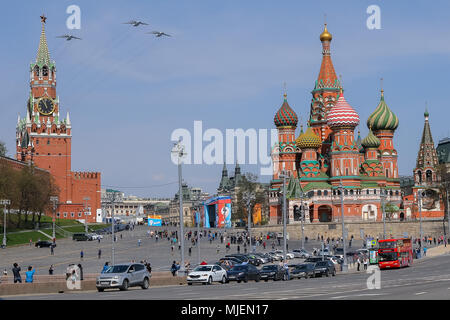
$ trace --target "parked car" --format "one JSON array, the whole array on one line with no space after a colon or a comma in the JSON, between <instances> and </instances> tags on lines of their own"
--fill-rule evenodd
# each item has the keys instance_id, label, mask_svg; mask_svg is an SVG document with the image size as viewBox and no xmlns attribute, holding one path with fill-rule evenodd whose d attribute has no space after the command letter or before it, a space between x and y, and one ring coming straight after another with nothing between
<instances>
[{"instance_id":1,"label":"parked car","mask_svg":"<svg viewBox=\"0 0 450 320\"><path fill-rule=\"evenodd\" d=\"M295 249L291 252L293 253L295 258L307 258L312 255L305 250L306 249Z\"/></svg>"},{"instance_id":2,"label":"parked car","mask_svg":"<svg viewBox=\"0 0 450 320\"><path fill-rule=\"evenodd\" d=\"M249 263L250 263L255 266L258 266L262 264L262 260L258 257L253 254L248 254L245 256L249 259Z\"/></svg>"},{"instance_id":3,"label":"parked car","mask_svg":"<svg viewBox=\"0 0 450 320\"><path fill-rule=\"evenodd\" d=\"M277 253L275 252L271 252L267 253L272 257L273 260L278 261L282 260L283 257Z\"/></svg>"},{"instance_id":4,"label":"parked car","mask_svg":"<svg viewBox=\"0 0 450 320\"><path fill-rule=\"evenodd\" d=\"M227 281L227 271L222 267L218 265L199 265L192 271L187 275L187 284L192 286L192 283L212 284L212 282L220 282L224 285Z\"/></svg>"},{"instance_id":5,"label":"parked car","mask_svg":"<svg viewBox=\"0 0 450 320\"><path fill-rule=\"evenodd\" d=\"M96 283L97 290L100 292L104 292L104 289L114 288L118 288L121 290L128 290L129 287L136 286L140 286L144 289L147 289L149 286L151 275L148 271L144 264L132 263L134 264L124 264L116 265L112 266L105 271L97 278Z\"/></svg>"},{"instance_id":6,"label":"parked car","mask_svg":"<svg viewBox=\"0 0 450 320\"><path fill-rule=\"evenodd\" d=\"M333 250L333 254L336 256L340 256L338 257L343 258L344 254L344 252L343 248L336 248Z\"/></svg>"},{"instance_id":7,"label":"parked car","mask_svg":"<svg viewBox=\"0 0 450 320\"><path fill-rule=\"evenodd\" d=\"M304 262L307 263L315 263L321 261L322 261L322 257L320 256L311 256L307 258L306 258Z\"/></svg>"},{"instance_id":8,"label":"parked car","mask_svg":"<svg viewBox=\"0 0 450 320\"><path fill-rule=\"evenodd\" d=\"M232 265L238 264L242 264L242 260L232 257L227 257L219 259L219 262L223 262L228 261L228 262L234 264Z\"/></svg>"},{"instance_id":9,"label":"parked car","mask_svg":"<svg viewBox=\"0 0 450 320\"><path fill-rule=\"evenodd\" d=\"M249 263L249 259L246 256L238 254L234 254L236 255L226 255L225 258L232 258L237 259L241 263L245 263L245 262Z\"/></svg>"},{"instance_id":10,"label":"parked car","mask_svg":"<svg viewBox=\"0 0 450 320\"><path fill-rule=\"evenodd\" d=\"M235 266L227 272L227 275L228 281L237 281L239 284L241 281L248 282L248 280L254 280L258 283L261 279L261 275L259 270L254 266L250 264L245 264L247 265L237 265Z\"/></svg>"},{"instance_id":11,"label":"parked car","mask_svg":"<svg viewBox=\"0 0 450 320\"><path fill-rule=\"evenodd\" d=\"M334 264L329 260L323 260L325 261L320 261L316 263L314 268L316 273L315 276L320 275L320 276L325 275L326 275L328 278L330 274L334 276L336 275L336 270Z\"/></svg>"},{"instance_id":12,"label":"parked car","mask_svg":"<svg viewBox=\"0 0 450 320\"><path fill-rule=\"evenodd\" d=\"M82 233L77 233L73 234L73 235L72 239L76 241L85 241L92 240L92 239L88 234Z\"/></svg>"},{"instance_id":13,"label":"parked car","mask_svg":"<svg viewBox=\"0 0 450 320\"><path fill-rule=\"evenodd\" d=\"M290 277L294 279L296 278L300 279L301 278L311 278L315 277L315 264L311 263L305 263L303 264L297 265L292 269L290 273Z\"/></svg>"},{"instance_id":14,"label":"parked car","mask_svg":"<svg viewBox=\"0 0 450 320\"><path fill-rule=\"evenodd\" d=\"M269 262L269 257L265 255L262 253L254 253L255 256L260 259L261 264L265 264Z\"/></svg>"},{"instance_id":15,"label":"parked car","mask_svg":"<svg viewBox=\"0 0 450 320\"><path fill-rule=\"evenodd\" d=\"M41 248L44 247L51 247L53 245L55 248L56 246L57 245L52 243L54 242L46 241L39 241L35 243L35 247Z\"/></svg>"},{"instance_id":16,"label":"parked car","mask_svg":"<svg viewBox=\"0 0 450 320\"><path fill-rule=\"evenodd\" d=\"M93 240L103 239L103 236L99 234L95 233L90 234L87 236L91 236L89 237Z\"/></svg>"},{"instance_id":17,"label":"parked car","mask_svg":"<svg viewBox=\"0 0 450 320\"><path fill-rule=\"evenodd\" d=\"M289 259L294 259L294 257L295 257L293 253L287 252L286 254L286 258ZM284 258L284 254L282 250L276 250L275 253L276 253L282 257L283 258Z\"/></svg>"},{"instance_id":18,"label":"parked car","mask_svg":"<svg viewBox=\"0 0 450 320\"><path fill-rule=\"evenodd\" d=\"M271 279L275 281L285 279L286 272L284 268L278 265L270 264L272 265L267 265L263 266L261 270L260 269L261 279L266 281L266 282Z\"/></svg>"},{"instance_id":19,"label":"parked car","mask_svg":"<svg viewBox=\"0 0 450 320\"><path fill-rule=\"evenodd\" d=\"M278 238L276 239L282 239L284 238L283 233L277 233L276 237ZM289 240L289 233L286 233L286 240Z\"/></svg>"}]
</instances>

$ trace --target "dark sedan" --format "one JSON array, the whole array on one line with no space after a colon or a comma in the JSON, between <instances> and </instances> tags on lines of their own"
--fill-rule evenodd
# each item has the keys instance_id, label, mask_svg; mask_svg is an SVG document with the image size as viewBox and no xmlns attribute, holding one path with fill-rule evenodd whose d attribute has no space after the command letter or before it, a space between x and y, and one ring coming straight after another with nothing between
<instances>
[{"instance_id":1,"label":"dark sedan","mask_svg":"<svg viewBox=\"0 0 450 320\"><path fill-rule=\"evenodd\" d=\"M254 280L258 283L261 279L261 275L259 270L254 266L250 264L247 264L243 265L237 265L228 271L227 270L227 275L228 281L237 281L239 284L241 281L248 282L248 280Z\"/></svg>"},{"instance_id":2,"label":"dark sedan","mask_svg":"<svg viewBox=\"0 0 450 320\"><path fill-rule=\"evenodd\" d=\"M38 248L47 247L51 247L53 245L55 248L56 246L57 245L52 243L54 242L46 241L38 241L37 243L36 241L35 247L40 247Z\"/></svg>"},{"instance_id":3,"label":"dark sedan","mask_svg":"<svg viewBox=\"0 0 450 320\"><path fill-rule=\"evenodd\" d=\"M291 278L299 278L297 279L304 278L311 278L315 277L315 265L312 263L306 263L308 264L303 264L297 265L291 270L290 274Z\"/></svg>"},{"instance_id":4,"label":"dark sedan","mask_svg":"<svg viewBox=\"0 0 450 320\"><path fill-rule=\"evenodd\" d=\"M286 273L285 269L277 265L264 265L260 271L261 277L261 279L267 281L271 279L275 281L279 280L283 280L285 277Z\"/></svg>"}]
</instances>

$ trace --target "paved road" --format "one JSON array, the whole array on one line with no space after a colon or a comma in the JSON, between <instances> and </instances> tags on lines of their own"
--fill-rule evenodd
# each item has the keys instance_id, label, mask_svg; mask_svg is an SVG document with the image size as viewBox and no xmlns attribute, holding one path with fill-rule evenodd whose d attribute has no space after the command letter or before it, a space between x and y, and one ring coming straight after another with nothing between
<instances>
[{"instance_id":1,"label":"paved road","mask_svg":"<svg viewBox=\"0 0 450 320\"><path fill-rule=\"evenodd\" d=\"M412 267L394 270L381 271L381 288L369 290L367 286L367 280L370 275L364 272L348 274L339 274L335 277L293 280L289 281L236 283L206 285L152 287L147 290L133 288L126 292L116 291L110 291L99 293L95 291L59 294L6 297L6 299L36 299L69 300L73 299L90 300L138 299L189 300L291 300L357 300L361 299L368 300L412 300L435 299L450 299L450 253L442 256L416 261Z\"/></svg>"},{"instance_id":2,"label":"paved road","mask_svg":"<svg viewBox=\"0 0 450 320\"><path fill-rule=\"evenodd\" d=\"M24 269L30 265L36 268L36 275L47 274L51 263L55 268L55 274L64 274L68 265L72 263L82 263L84 273L99 273L106 261L111 261L111 236L107 234L100 244L96 241L83 241L77 242L70 239L62 239L57 241L57 246L52 257L49 248L36 248L32 246L22 246L7 248L0 251L0 272L5 269L11 274L12 263L16 262ZM115 263L146 260L151 261L153 271L168 271L173 260L181 261L181 254L177 246L172 254L170 242L166 239L161 239L157 242L147 235L148 226L138 226L132 231L124 231L117 234L118 240L115 244ZM201 243L201 259L212 263L225 255L225 243L221 244L219 239L210 243L204 237ZM185 250L185 261L189 260L194 266L198 260L197 248L192 246L191 257L188 253L190 242L186 241ZM296 240L288 241L289 249L300 248L302 241ZM320 248L320 244L316 240L308 242L304 247L311 251L313 247ZM363 241L354 241L354 248L361 247ZM232 245L230 253L237 253L237 245ZM267 244L266 252L271 250L272 239ZM98 249L102 249L102 258L98 259ZM165 230L178 230L178 228L161 227ZM84 251L84 260L80 259L80 250ZM217 255L216 248L219 243L221 251ZM262 247L258 247L257 252L264 251ZM141 246L138 246L138 239L141 239ZM245 249L240 245L241 254ZM275 249L283 249L278 244Z\"/></svg>"}]
</instances>

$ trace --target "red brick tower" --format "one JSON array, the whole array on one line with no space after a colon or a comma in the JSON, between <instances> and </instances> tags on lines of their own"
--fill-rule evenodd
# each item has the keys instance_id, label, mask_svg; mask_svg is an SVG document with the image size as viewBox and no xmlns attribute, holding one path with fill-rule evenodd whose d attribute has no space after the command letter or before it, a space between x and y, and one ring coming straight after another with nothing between
<instances>
[{"instance_id":1,"label":"red brick tower","mask_svg":"<svg viewBox=\"0 0 450 320\"><path fill-rule=\"evenodd\" d=\"M330 47L332 36L327 29L327 25L325 24L324 30L320 36L320 40L322 43L322 61L317 81L315 82L315 86L312 92L313 97L311 102L310 119L310 124L315 134L319 136L323 142L319 152L323 155L327 155L331 146L331 139L330 135L332 131L327 124L327 117L328 113L335 104L339 96L341 85L337 77L332 63Z\"/></svg>"},{"instance_id":2,"label":"red brick tower","mask_svg":"<svg viewBox=\"0 0 450 320\"><path fill-rule=\"evenodd\" d=\"M100 201L100 173L77 173L71 171L71 149L72 129L68 111L65 119L60 119L60 107L59 98L56 93L56 69L55 62L51 61L46 39L45 30L46 17L41 16L42 28L36 61L30 64L30 92L27 104L26 117L21 120L19 115L17 127L16 138L17 151L16 156L17 160L33 163L37 167L44 169L50 172L60 190L59 199L60 218L67 218L84 219L84 209L86 205L83 199L89 197L87 205L90 209L91 215L87 217L89 222L95 222L97 209L101 208Z\"/></svg>"}]
</instances>

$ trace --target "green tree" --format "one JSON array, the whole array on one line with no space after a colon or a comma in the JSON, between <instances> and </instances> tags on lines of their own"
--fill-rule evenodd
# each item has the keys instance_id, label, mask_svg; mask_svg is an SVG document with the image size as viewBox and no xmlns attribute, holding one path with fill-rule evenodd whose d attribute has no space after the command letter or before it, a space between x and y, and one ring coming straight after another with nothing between
<instances>
[{"instance_id":1,"label":"green tree","mask_svg":"<svg viewBox=\"0 0 450 320\"><path fill-rule=\"evenodd\" d=\"M264 212L266 211L268 206L267 201L267 193L265 189L261 184L257 182L258 177L254 174L250 173L246 173L241 179L237 187L238 191L236 197L236 207L233 216L233 220L239 220L241 219L246 222L248 221L247 205L243 195L247 192L252 192L255 196L254 200L251 203L251 212L257 203L261 204L261 211Z\"/></svg>"},{"instance_id":2,"label":"green tree","mask_svg":"<svg viewBox=\"0 0 450 320\"><path fill-rule=\"evenodd\" d=\"M7 150L6 146L5 146L4 142L0 141L0 156L6 156Z\"/></svg>"}]
</instances>

